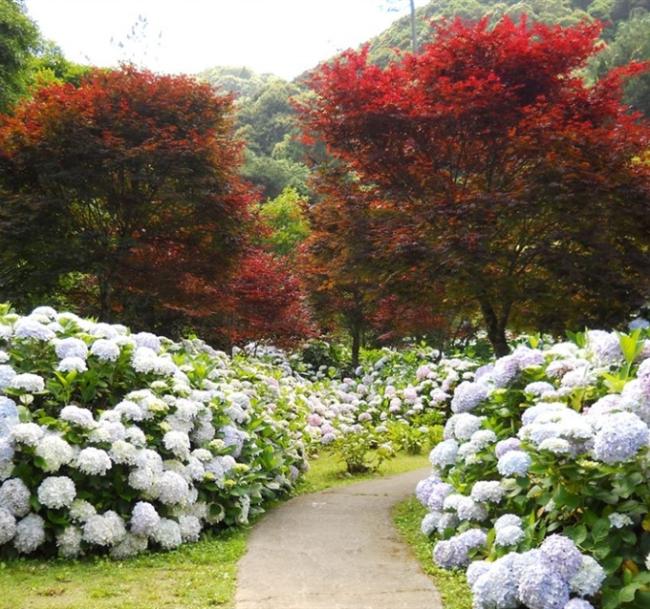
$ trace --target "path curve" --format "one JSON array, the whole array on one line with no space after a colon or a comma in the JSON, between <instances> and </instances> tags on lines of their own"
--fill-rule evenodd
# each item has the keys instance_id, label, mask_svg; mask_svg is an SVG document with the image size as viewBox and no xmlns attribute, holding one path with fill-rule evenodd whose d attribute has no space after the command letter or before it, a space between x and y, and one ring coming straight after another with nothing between
<instances>
[{"instance_id":1,"label":"path curve","mask_svg":"<svg viewBox=\"0 0 650 609\"><path fill-rule=\"evenodd\" d=\"M411 495L418 481L429 474L429 470L419 470L400 475L358 483L295 498L273 510L254 528L250 537L248 551L240 562L236 598L236 609L438 609L442 607L438 593L394 528L391 515L392 506Z\"/></svg>"}]
</instances>

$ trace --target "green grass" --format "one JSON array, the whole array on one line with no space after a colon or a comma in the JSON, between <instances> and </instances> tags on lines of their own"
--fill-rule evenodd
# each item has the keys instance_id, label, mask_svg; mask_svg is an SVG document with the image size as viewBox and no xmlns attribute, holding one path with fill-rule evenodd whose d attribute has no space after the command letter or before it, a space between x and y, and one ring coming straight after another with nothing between
<instances>
[{"instance_id":1,"label":"green grass","mask_svg":"<svg viewBox=\"0 0 650 609\"><path fill-rule=\"evenodd\" d=\"M350 484L363 480L383 477L402 473L429 466L427 455L409 455L399 452L396 457L383 463L377 472L351 475L346 472L345 464L332 453L324 453L310 461L310 469L295 489L296 494L303 494L315 492L329 488Z\"/></svg>"},{"instance_id":2,"label":"green grass","mask_svg":"<svg viewBox=\"0 0 650 609\"><path fill-rule=\"evenodd\" d=\"M445 570L435 566L432 560L432 551L433 545L432 541L420 532L420 522L426 513L426 509L413 497L396 505L393 511L394 522L407 543L410 545L422 568L433 580L441 595L445 609L471 609L472 603L470 590L466 583L464 572Z\"/></svg>"},{"instance_id":3,"label":"green grass","mask_svg":"<svg viewBox=\"0 0 650 609\"><path fill-rule=\"evenodd\" d=\"M193 609L230 606L235 590L237 561L245 552L248 529L240 529L221 533L199 543L186 545L173 552L148 554L128 561L121 562L99 559L70 562L63 561L23 560L0 563L0 609Z\"/></svg>"},{"instance_id":4,"label":"green grass","mask_svg":"<svg viewBox=\"0 0 650 609\"><path fill-rule=\"evenodd\" d=\"M185 545L173 552L148 554L128 561L118 562L105 559L92 559L74 561L24 559L0 563L0 609L209 609L214 607L227 609L232 607L236 583L237 562L245 552L250 527L218 533L195 544ZM427 466L426 456L399 455L383 465L378 473L350 476L345 473L345 466L332 455L327 454L311 461L311 468L294 492L301 494L312 492L365 479L395 474Z\"/></svg>"}]
</instances>

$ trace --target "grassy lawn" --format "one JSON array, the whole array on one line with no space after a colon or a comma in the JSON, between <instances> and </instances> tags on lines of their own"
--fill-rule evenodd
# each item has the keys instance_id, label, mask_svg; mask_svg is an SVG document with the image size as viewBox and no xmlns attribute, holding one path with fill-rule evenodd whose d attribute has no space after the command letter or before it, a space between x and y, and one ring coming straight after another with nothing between
<instances>
[{"instance_id":1,"label":"grassy lawn","mask_svg":"<svg viewBox=\"0 0 650 609\"><path fill-rule=\"evenodd\" d=\"M333 455L329 453L324 453L317 458L310 461L310 470L298 485L296 489L296 494L302 494L315 492L329 488L354 483L359 481L393 475L429 466L428 453L420 455L409 455L400 453L392 459L383 463L377 472L373 473L351 475L346 472L344 463Z\"/></svg>"},{"instance_id":2,"label":"grassy lawn","mask_svg":"<svg viewBox=\"0 0 650 609\"><path fill-rule=\"evenodd\" d=\"M26 559L0 563L0 609L208 609L212 607L231 607L235 589L237 561L245 552L249 528L218 533L197 543L185 545L173 552L148 554L128 561L118 562L105 559L90 559L76 562L32 560ZM330 454L311 461L311 469L295 492L303 494L378 476L395 474L427 466L426 456L399 455L394 459L384 464L378 473L356 476L345 475L345 466Z\"/></svg>"},{"instance_id":3,"label":"grassy lawn","mask_svg":"<svg viewBox=\"0 0 650 609\"><path fill-rule=\"evenodd\" d=\"M396 505L393 512L395 524L412 549L423 569L434 581L441 595L445 609L471 609L472 603L470 590L466 583L464 572L443 570L435 566L432 561L432 553L433 543L420 532L420 523L427 510L413 497Z\"/></svg>"},{"instance_id":4,"label":"grassy lawn","mask_svg":"<svg viewBox=\"0 0 650 609\"><path fill-rule=\"evenodd\" d=\"M0 609L192 609L229 606L234 593L237 562L245 551L248 531L244 529L223 533L195 544L188 544L173 552L148 554L128 561L121 562L99 559L74 562L26 560L8 562L0 564Z\"/></svg>"}]
</instances>

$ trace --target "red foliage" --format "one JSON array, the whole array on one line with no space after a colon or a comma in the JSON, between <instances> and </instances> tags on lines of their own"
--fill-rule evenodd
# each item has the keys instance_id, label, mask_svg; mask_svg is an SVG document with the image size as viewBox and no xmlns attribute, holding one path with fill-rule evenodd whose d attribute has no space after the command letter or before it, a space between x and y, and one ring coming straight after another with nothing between
<instances>
[{"instance_id":1,"label":"red foliage","mask_svg":"<svg viewBox=\"0 0 650 609\"><path fill-rule=\"evenodd\" d=\"M229 303L228 311L229 323L225 326L230 342L238 344L263 338L271 340L276 344L283 345L314 335L314 331L299 282L286 268L286 261L261 250L251 250L243 259L227 290Z\"/></svg>"},{"instance_id":2,"label":"red foliage","mask_svg":"<svg viewBox=\"0 0 650 609\"><path fill-rule=\"evenodd\" d=\"M74 272L89 278L85 301L95 292L97 298L89 312L108 319L112 313L133 324L171 333L192 325L223 341L301 335L307 328L296 283L272 257L249 249L250 234L256 229L249 205L255 201L252 190L239 176L242 144L233 137L232 98L215 93L211 87L184 76L162 76L125 66L118 70L96 70L77 87L62 84L45 88L16 109L14 116L0 117L0 162L4 171L0 180L6 199L0 218L0 231L15 262L12 284L18 296L25 285L40 285L54 291L60 278Z\"/></svg>"},{"instance_id":3,"label":"red foliage","mask_svg":"<svg viewBox=\"0 0 650 609\"><path fill-rule=\"evenodd\" d=\"M310 80L318 98L301 108L307 134L324 139L333 154L379 190L385 203L382 225L375 229L374 240L393 276L417 273L422 286L433 280L441 284L454 301L472 301L480 311L495 349L505 352L505 328L513 317L521 324L555 330L572 323L614 323L643 300L648 289L649 165L638 161L649 145L648 128L620 102L620 83L646 67L634 64L621 68L591 89L575 73L598 49L599 24L585 23L567 28L502 19L492 30L486 20L470 25L459 20L438 25L436 40L418 53L382 69L367 63L367 50L346 52L341 58L323 68Z\"/></svg>"}]
</instances>

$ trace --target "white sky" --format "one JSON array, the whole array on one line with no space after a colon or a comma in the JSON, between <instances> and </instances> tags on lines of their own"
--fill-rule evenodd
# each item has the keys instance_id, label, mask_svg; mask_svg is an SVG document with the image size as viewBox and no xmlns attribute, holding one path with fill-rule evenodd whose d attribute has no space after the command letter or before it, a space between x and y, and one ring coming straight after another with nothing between
<instances>
[{"instance_id":1,"label":"white sky","mask_svg":"<svg viewBox=\"0 0 650 609\"><path fill-rule=\"evenodd\" d=\"M341 50L358 45L380 32L399 16L409 12L409 0L392 0L399 12L387 12L386 6L391 0L25 0L29 15L37 22L44 36L56 42L70 60L104 66L114 65L121 60L129 60L156 71L194 73L215 65L246 65L259 72L270 72L286 78L292 78ZM147 27L138 29L144 33L139 42L129 43L127 37L140 15L147 19ZM427 0L417 0L416 6L427 4ZM126 42L124 49L117 46L119 41Z\"/></svg>"}]
</instances>

